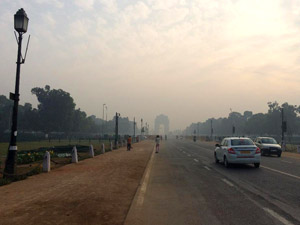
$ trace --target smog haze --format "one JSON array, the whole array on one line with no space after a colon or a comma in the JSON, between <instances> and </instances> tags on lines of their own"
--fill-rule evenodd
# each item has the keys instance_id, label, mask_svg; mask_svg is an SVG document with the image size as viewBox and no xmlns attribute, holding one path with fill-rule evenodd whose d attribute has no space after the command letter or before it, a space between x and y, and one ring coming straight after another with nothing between
<instances>
[{"instance_id":1,"label":"smog haze","mask_svg":"<svg viewBox=\"0 0 300 225\"><path fill-rule=\"evenodd\" d=\"M183 129L191 123L205 120L212 117L226 117L231 110L242 112L249 110L255 113L267 111L269 101L287 102L298 105L300 94L299 64L300 52L300 1L284 0L247 1L243 0L168 0L164 1L152 0L139 1L129 0L78 0L74 1L58 0L0 0L0 9L1 48L0 55L0 95L7 95L14 90L17 45L14 34L13 16L19 8L24 8L29 18L29 28L24 38L24 46L30 33L31 37L26 63L22 66L20 95L21 103L30 102L36 107L37 103L36 97L31 94L31 88L48 85L52 88L66 90L73 97L77 107L89 114L102 118L102 105L107 103L110 120L116 112L131 119L142 118L149 123L152 129L155 117L160 114L168 115L170 122L170 130Z\"/></svg>"}]
</instances>

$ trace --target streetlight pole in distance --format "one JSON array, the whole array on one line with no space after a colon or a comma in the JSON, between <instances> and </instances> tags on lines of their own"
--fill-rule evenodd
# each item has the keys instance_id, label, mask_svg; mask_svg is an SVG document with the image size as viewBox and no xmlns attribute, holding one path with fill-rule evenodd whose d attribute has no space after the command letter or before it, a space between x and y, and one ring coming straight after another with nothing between
<instances>
[{"instance_id":1,"label":"streetlight pole in distance","mask_svg":"<svg viewBox=\"0 0 300 225\"><path fill-rule=\"evenodd\" d=\"M133 127L134 125L133 130L133 142L135 142L135 129L136 125L135 118L134 116L134 120Z\"/></svg>"},{"instance_id":2,"label":"streetlight pole in distance","mask_svg":"<svg viewBox=\"0 0 300 225\"><path fill-rule=\"evenodd\" d=\"M107 105L105 105L106 119L105 120L104 133L107 131Z\"/></svg>"},{"instance_id":3,"label":"streetlight pole in distance","mask_svg":"<svg viewBox=\"0 0 300 225\"><path fill-rule=\"evenodd\" d=\"M285 109L281 108L281 124L282 122L281 129L282 127L281 131L282 129L282 135L281 140L282 138L281 142L283 146L284 140L284 110Z\"/></svg>"},{"instance_id":4,"label":"streetlight pole in distance","mask_svg":"<svg viewBox=\"0 0 300 225\"><path fill-rule=\"evenodd\" d=\"M18 38L17 41L18 45L17 62L16 74L15 93L10 93L10 99L14 101L12 120L11 132L10 141L7 157L5 165L5 171L4 169L5 176L9 177L9 175L14 175L16 167L17 149L17 124L18 110L19 94L20 76L20 72L21 64L25 63L26 56L28 47L29 39L28 40L26 51L24 60L22 57L21 48L22 50L22 44L23 34L27 32L29 19L26 13L23 8L20 8L14 16L14 27L18 34Z\"/></svg>"},{"instance_id":5,"label":"streetlight pole in distance","mask_svg":"<svg viewBox=\"0 0 300 225\"><path fill-rule=\"evenodd\" d=\"M213 134L213 120L211 119L210 123L211 121L211 134L210 137L211 135L211 140L212 142Z\"/></svg>"},{"instance_id":6,"label":"streetlight pole in distance","mask_svg":"<svg viewBox=\"0 0 300 225\"><path fill-rule=\"evenodd\" d=\"M115 131L115 149L119 148L118 147L117 145L119 133L118 135L118 120L120 115L121 114L116 112L116 117L115 115L116 120Z\"/></svg>"},{"instance_id":7,"label":"streetlight pole in distance","mask_svg":"<svg viewBox=\"0 0 300 225\"><path fill-rule=\"evenodd\" d=\"M284 134L287 130L287 123L288 122L284 121L284 108L281 108L281 125L282 123L281 128L282 132L281 143L282 148L285 152L285 139Z\"/></svg>"},{"instance_id":8,"label":"streetlight pole in distance","mask_svg":"<svg viewBox=\"0 0 300 225\"><path fill-rule=\"evenodd\" d=\"M103 109L102 122L102 133L104 137L104 107L106 106L105 102L103 105Z\"/></svg>"},{"instance_id":9,"label":"streetlight pole in distance","mask_svg":"<svg viewBox=\"0 0 300 225\"><path fill-rule=\"evenodd\" d=\"M141 137L142 139L143 129L143 119L141 119Z\"/></svg>"},{"instance_id":10,"label":"streetlight pole in distance","mask_svg":"<svg viewBox=\"0 0 300 225\"><path fill-rule=\"evenodd\" d=\"M107 113L108 109L106 104L105 108L106 110L106 124L107 122Z\"/></svg>"}]
</instances>

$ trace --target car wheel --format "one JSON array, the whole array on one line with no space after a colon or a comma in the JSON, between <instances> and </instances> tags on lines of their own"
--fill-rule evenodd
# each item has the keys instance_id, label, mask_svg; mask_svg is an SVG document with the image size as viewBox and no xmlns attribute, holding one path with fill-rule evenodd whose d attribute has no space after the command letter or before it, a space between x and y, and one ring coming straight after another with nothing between
<instances>
[{"instance_id":1,"label":"car wheel","mask_svg":"<svg viewBox=\"0 0 300 225\"><path fill-rule=\"evenodd\" d=\"M215 161L215 163L219 163L219 160L217 158L216 153L214 153Z\"/></svg>"},{"instance_id":2,"label":"car wheel","mask_svg":"<svg viewBox=\"0 0 300 225\"><path fill-rule=\"evenodd\" d=\"M255 168L259 168L260 167L260 163L254 163Z\"/></svg>"},{"instance_id":3,"label":"car wheel","mask_svg":"<svg viewBox=\"0 0 300 225\"><path fill-rule=\"evenodd\" d=\"M281 157L281 153L278 153L278 157Z\"/></svg>"},{"instance_id":4,"label":"car wheel","mask_svg":"<svg viewBox=\"0 0 300 225\"><path fill-rule=\"evenodd\" d=\"M229 168L230 166L230 164L227 159L225 155L224 157L224 164L226 168Z\"/></svg>"}]
</instances>

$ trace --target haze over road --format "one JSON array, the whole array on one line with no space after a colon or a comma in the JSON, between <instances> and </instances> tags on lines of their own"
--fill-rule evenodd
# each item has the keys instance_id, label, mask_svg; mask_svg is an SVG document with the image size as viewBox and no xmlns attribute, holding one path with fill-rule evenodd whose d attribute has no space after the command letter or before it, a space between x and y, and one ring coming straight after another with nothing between
<instances>
[{"instance_id":1,"label":"haze over road","mask_svg":"<svg viewBox=\"0 0 300 225\"><path fill-rule=\"evenodd\" d=\"M145 174L143 183L135 198L125 224L157 224L170 224L174 225L191 224L287 224L300 224L300 160L286 157L262 157L261 168L257 169L252 165L237 165L227 170L222 164L215 164L213 156L214 146L201 142L192 142L188 140L164 140L160 153L154 155Z\"/></svg>"}]
</instances>

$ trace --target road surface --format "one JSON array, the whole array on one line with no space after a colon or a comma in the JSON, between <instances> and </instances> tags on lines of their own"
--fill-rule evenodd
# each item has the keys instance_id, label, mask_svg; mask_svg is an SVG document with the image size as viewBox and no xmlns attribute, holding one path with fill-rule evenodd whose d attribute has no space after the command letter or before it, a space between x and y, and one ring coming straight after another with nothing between
<instances>
[{"instance_id":1,"label":"road surface","mask_svg":"<svg viewBox=\"0 0 300 225\"><path fill-rule=\"evenodd\" d=\"M126 220L125 225L154 225L163 225L170 224L175 225L210 224L244 224L300 224L300 160L286 157L262 157L261 167L257 169L252 165L237 165L227 169L223 164L215 164L213 154L214 146L203 142L193 142L189 140L170 140L162 142L160 153L156 154L153 153L146 169L142 183L136 195Z\"/></svg>"}]
</instances>

